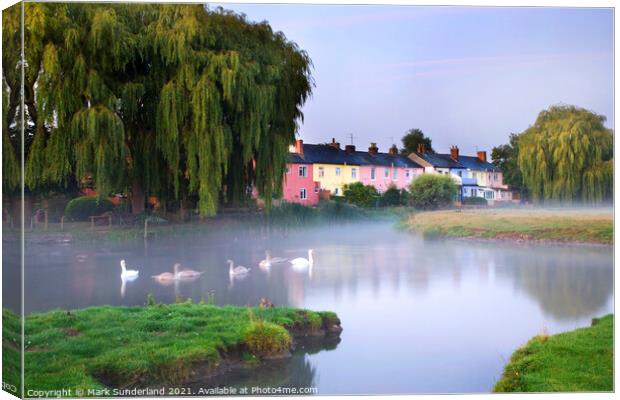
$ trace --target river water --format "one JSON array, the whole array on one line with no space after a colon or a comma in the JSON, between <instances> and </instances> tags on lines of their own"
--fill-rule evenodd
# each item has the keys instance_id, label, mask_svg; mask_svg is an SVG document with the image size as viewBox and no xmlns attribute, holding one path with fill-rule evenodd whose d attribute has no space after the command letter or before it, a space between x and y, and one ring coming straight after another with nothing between
<instances>
[{"instance_id":1,"label":"river water","mask_svg":"<svg viewBox=\"0 0 620 400\"><path fill-rule=\"evenodd\" d=\"M101 305L144 305L149 292L157 302L173 303L177 296L198 301L213 291L216 304L256 305L263 296L275 304L338 312L344 329L339 343L333 343L323 349L312 346L296 351L293 358L260 370L237 371L208 385L316 386L319 394L393 394L490 392L512 352L534 335L545 331L551 334L589 325L591 318L613 312L613 256L611 247L533 245L447 240L431 240L396 230L389 221L328 226L275 232L234 228L214 228L210 233L179 238L155 238L148 242L41 245L27 246L25 313ZM307 257L307 249L314 248L314 268L295 270L287 264L272 266L268 272L257 267L267 248L275 257ZM151 275L172 270L173 263L204 272L198 280L165 286L151 280ZM3 252L5 296L16 292L16 251L6 244ZM229 279L227 258L253 269L245 279ZM122 283L119 260L125 259L129 267L141 270L138 280Z\"/></svg>"}]
</instances>

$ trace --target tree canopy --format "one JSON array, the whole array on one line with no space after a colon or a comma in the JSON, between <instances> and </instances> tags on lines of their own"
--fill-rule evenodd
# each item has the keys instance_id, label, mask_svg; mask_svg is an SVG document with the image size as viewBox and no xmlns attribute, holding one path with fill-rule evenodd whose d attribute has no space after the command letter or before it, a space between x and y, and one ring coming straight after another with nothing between
<instances>
[{"instance_id":1,"label":"tree canopy","mask_svg":"<svg viewBox=\"0 0 620 400\"><path fill-rule=\"evenodd\" d=\"M400 153L407 156L410 154L417 151L419 144L424 144L426 152L435 152L432 148L432 140L424 135L424 133L419 129L415 128L409 130L401 139L403 146L400 151Z\"/></svg>"},{"instance_id":2,"label":"tree canopy","mask_svg":"<svg viewBox=\"0 0 620 400\"><path fill-rule=\"evenodd\" d=\"M579 107L566 105L557 105L541 112L533 125L522 133L518 139L518 165L523 176L523 181L529 190L534 201L547 201L599 203L612 197L613 186L613 142L612 131L604 126L605 117Z\"/></svg>"},{"instance_id":3,"label":"tree canopy","mask_svg":"<svg viewBox=\"0 0 620 400\"><path fill-rule=\"evenodd\" d=\"M163 202L194 198L202 215L214 215L221 200L237 200L248 196L252 184L266 200L279 196L290 144L303 117L301 107L312 91L311 59L280 32L273 32L268 23L250 23L242 16L220 9L210 10L201 5L97 4L25 3L26 90L24 95L28 121L34 132L26 153L26 186L34 192L73 185L85 176L92 176L98 193L133 190L134 196L157 195ZM2 127L14 126L17 119L19 80L19 6L3 11L3 103L7 105ZM4 187L10 190L18 186L13 172L17 162L18 134L3 141Z\"/></svg>"}]
</instances>

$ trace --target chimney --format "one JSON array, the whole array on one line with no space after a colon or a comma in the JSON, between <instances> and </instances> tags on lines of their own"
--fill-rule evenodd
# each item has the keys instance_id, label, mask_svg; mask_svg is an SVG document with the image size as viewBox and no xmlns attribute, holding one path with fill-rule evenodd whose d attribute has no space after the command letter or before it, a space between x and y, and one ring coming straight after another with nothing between
<instances>
[{"instance_id":1,"label":"chimney","mask_svg":"<svg viewBox=\"0 0 620 400\"><path fill-rule=\"evenodd\" d=\"M301 156L303 156L303 140L301 139L297 139L295 142L295 153Z\"/></svg>"},{"instance_id":2,"label":"chimney","mask_svg":"<svg viewBox=\"0 0 620 400\"><path fill-rule=\"evenodd\" d=\"M369 148L368 149L368 153L373 154L371 155L375 155L377 154L379 149L378 148L376 144L377 143L371 143Z\"/></svg>"},{"instance_id":3,"label":"chimney","mask_svg":"<svg viewBox=\"0 0 620 400\"><path fill-rule=\"evenodd\" d=\"M345 148L346 153L350 154L354 153L356 149L355 146L356 145L346 145Z\"/></svg>"},{"instance_id":4,"label":"chimney","mask_svg":"<svg viewBox=\"0 0 620 400\"><path fill-rule=\"evenodd\" d=\"M335 138L332 138L332 142L331 142L330 146L334 147L338 149L340 149L340 143L335 141Z\"/></svg>"},{"instance_id":5,"label":"chimney","mask_svg":"<svg viewBox=\"0 0 620 400\"><path fill-rule=\"evenodd\" d=\"M398 154L398 149L396 145L394 143L389 149L389 154L393 156L399 155Z\"/></svg>"},{"instance_id":6,"label":"chimney","mask_svg":"<svg viewBox=\"0 0 620 400\"><path fill-rule=\"evenodd\" d=\"M417 153L421 154L421 155L425 154L426 150L425 148L425 144L423 143L419 143L417 149Z\"/></svg>"},{"instance_id":7,"label":"chimney","mask_svg":"<svg viewBox=\"0 0 620 400\"><path fill-rule=\"evenodd\" d=\"M486 162L487 160L486 151L478 151L477 154L478 159L483 162Z\"/></svg>"},{"instance_id":8,"label":"chimney","mask_svg":"<svg viewBox=\"0 0 620 400\"><path fill-rule=\"evenodd\" d=\"M455 145L453 145L450 150L450 155L452 160L453 159L454 161L458 161L459 154L459 150L457 146Z\"/></svg>"}]
</instances>

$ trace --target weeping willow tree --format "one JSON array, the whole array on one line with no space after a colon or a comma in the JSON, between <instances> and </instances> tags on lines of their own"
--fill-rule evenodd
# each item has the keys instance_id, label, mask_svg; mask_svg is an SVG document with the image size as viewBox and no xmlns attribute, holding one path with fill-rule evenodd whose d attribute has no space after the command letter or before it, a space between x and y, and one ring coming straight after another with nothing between
<instances>
[{"instance_id":1,"label":"weeping willow tree","mask_svg":"<svg viewBox=\"0 0 620 400\"><path fill-rule=\"evenodd\" d=\"M518 164L523 176L523 181L528 188L534 201L539 202L546 201L599 203L612 197L613 186L613 142L612 131L604 127L605 117L577 107L560 105L541 112L534 124L518 137Z\"/></svg>"},{"instance_id":2,"label":"weeping willow tree","mask_svg":"<svg viewBox=\"0 0 620 400\"><path fill-rule=\"evenodd\" d=\"M39 32L27 39L26 56L28 75L35 77L32 123L34 134L26 159L26 185L34 191L74 184L85 176L91 176L99 193L129 190L133 195L135 208L143 207L145 195L155 195L164 201L195 199L201 215L213 215L221 201L237 201L248 196L253 185L266 200L279 196L290 145L303 115L300 109L312 91L311 59L281 33L274 33L267 23L249 23L241 16L219 9L214 12L199 5L84 4L26 3L26 15L34 16L26 22L26 30Z\"/></svg>"}]
</instances>

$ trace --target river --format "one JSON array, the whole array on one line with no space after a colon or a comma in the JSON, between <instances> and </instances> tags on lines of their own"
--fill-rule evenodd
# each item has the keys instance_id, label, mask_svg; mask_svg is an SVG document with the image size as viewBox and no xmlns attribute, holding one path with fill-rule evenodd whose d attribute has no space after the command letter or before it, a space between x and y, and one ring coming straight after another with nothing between
<instances>
[{"instance_id":1,"label":"river","mask_svg":"<svg viewBox=\"0 0 620 400\"><path fill-rule=\"evenodd\" d=\"M450 240L430 240L395 229L390 221L334 225L273 232L235 228L215 228L209 233L178 238L155 238L148 242L44 244L27 246L25 313L103 305L144 305L149 292L157 302L172 303L177 298L206 299L212 290L216 304L257 305L263 296L276 305L335 311L342 320L343 331L340 342L322 350L312 347L296 351L293 358L263 369L238 371L209 384L232 385L314 386L320 394L382 394L467 393L490 392L512 352L531 337L544 331L551 334L589 325L591 318L613 312L613 256L611 247L538 245ZM273 266L267 271L257 267L267 248L276 257L307 257L307 249L314 249L313 269L293 269L287 264ZM204 272L198 280L165 286L151 280L151 275L172 270L173 263ZM5 245L3 253L5 299L17 293L17 247ZM229 279L227 258L252 269L245 279ZM141 270L138 280L122 283L119 263L124 258L130 268ZM6 299L5 306L16 306Z\"/></svg>"}]
</instances>

